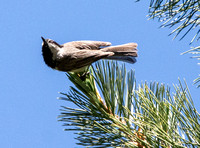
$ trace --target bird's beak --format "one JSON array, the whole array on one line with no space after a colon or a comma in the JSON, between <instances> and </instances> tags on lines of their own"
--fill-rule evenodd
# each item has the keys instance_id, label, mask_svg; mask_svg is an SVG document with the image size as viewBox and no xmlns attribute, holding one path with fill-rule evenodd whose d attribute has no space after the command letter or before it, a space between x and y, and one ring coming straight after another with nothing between
<instances>
[{"instance_id":1,"label":"bird's beak","mask_svg":"<svg viewBox=\"0 0 200 148\"><path fill-rule=\"evenodd\" d=\"M41 37L44 43L45 42L46 42L44 38L41 36Z\"/></svg>"},{"instance_id":2,"label":"bird's beak","mask_svg":"<svg viewBox=\"0 0 200 148\"><path fill-rule=\"evenodd\" d=\"M42 40L43 40L42 47L43 45L48 46L48 44L46 40L41 36Z\"/></svg>"}]
</instances>

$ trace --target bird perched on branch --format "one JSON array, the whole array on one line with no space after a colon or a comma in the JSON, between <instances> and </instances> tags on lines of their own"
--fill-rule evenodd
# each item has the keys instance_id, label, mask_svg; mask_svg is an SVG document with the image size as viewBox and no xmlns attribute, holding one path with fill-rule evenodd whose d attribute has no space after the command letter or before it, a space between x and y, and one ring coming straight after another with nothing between
<instances>
[{"instance_id":1,"label":"bird perched on branch","mask_svg":"<svg viewBox=\"0 0 200 148\"><path fill-rule=\"evenodd\" d=\"M94 41L74 41L66 43L61 45L54 41L50 39L45 39L41 37L43 41L42 48L42 53L45 63L50 67L57 70L67 72L73 72L77 73L84 72L87 67L97 60L104 59L119 60L131 63L135 63L136 61L135 57L137 57L137 44L135 43L131 43L115 46L110 46L111 44L110 42Z\"/></svg>"}]
</instances>

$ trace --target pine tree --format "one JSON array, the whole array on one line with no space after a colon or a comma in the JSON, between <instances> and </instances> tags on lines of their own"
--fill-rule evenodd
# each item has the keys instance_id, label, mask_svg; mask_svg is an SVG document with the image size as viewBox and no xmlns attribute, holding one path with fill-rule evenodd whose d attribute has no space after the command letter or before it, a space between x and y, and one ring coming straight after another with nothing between
<instances>
[{"instance_id":1,"label":"pine tree","mask_svg":"<svg viewBox=\"0 0 200 148\"><path fill-rule=\"evenodd\" d=\"M117 62L101 61L95 63L90 69L88 74L85 80L82 80L77 74L67 73L67 77L75 85L70 87L70 91L67 93L62 93L63 97L59 98L65 101L73 102L78 108L73 108L62 106L61 113L59 120L63 122L67 131L70 130L76 131L78 143L76 144L87 147L137 147L146 148L165 147L169 148L174 147L200 147L200 115L194 106L187 84L182 82L179 79L179 84L171 88L163 84L157 82L137 84L133 69L127 73L125 65L120 66ZM175 34L175 38L183 32L181 39L185 37L191 30L198 30L191 42L192 43L195 39L199 40L199 19L200 17L199 12L200 2L197 0L181 0L151 0L149 10L149 19L157 19L163 23L160 27L176 27L171 34ZM195 47L187 52L197 55L193 57L199 59L200 47ZM200 77L195 80L195 83L200 82Z\"/></svg>"}]
</instances>

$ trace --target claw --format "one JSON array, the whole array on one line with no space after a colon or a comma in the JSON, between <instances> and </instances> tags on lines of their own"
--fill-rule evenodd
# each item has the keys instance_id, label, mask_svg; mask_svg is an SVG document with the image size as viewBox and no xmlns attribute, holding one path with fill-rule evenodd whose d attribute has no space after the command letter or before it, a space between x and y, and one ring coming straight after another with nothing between
<instances>
[{"instance_id":1,"label":"claw","mask_svg":"<svg viewBox=\"0 0 200 148\"><path fill-rule=\"evenodd\" d=\"M89 75L89 71L87 71L81 74L77 74L79 78L83 81L85 81L88 75Z\"/></svg>"}]
</instances>

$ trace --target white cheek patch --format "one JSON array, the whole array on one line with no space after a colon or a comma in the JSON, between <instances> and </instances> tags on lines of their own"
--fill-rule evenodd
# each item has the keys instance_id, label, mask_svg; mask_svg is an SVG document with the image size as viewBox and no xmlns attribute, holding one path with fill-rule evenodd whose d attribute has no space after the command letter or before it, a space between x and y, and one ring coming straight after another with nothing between
<instances>
[{"instance_id":1,"label":"white cheek patch","mask_svg":"<svg viewBox=\"0 0 200 148\"><path fill-rule=\"evenodd\" d=\"M51 45L53 46L49 46L50 49L53 54L53 60L59 59L63 57L63 52L62 48L59 47L55 45Z\"/></svg>"},{"instance_id":2,"label":"white cheek patch","mask_svg":"<svg viewBox=\"0 0 200 148\"><path fill-rule=\"evenodd\" d=\"M63 48L60 48L59 53L58 51L58 56L63 57L64 56L64 52Z\"/></svg>"}]
</instances>

